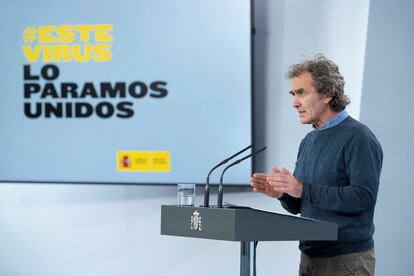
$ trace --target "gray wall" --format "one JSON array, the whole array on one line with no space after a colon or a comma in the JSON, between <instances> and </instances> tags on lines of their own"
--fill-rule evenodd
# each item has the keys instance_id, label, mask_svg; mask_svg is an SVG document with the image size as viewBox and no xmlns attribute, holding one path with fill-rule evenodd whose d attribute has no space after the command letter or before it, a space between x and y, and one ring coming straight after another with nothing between
<instances>
[{"instance_id":1,"label":"gray wall","mask_svg":"<svg viewBox=\"0 0 414 276\"><path fill-rule=\"evenodd\" d=\"M384 0L371 1L363 91L362 98L361 121L369 125L376 134L383 147L384 153L384 163L375 217L376 227L375 241L376 245L378 275L413 275L414 264L411 252L414 245L413 229L413 208L411 204L414 187L413 183L414 129L412 121L413 115L413 90L412 86L414 57L414 19L412 15L414 8L414 2L409 0L390 1Z\"/></svg>"},{"instance_id":2,"label":"gray wall","mask_svg":"<svg viewBox=\"0 0 414 276\"><path fill-rule=\"evenodd\" d=\"M413 190L408 173L411 165L413 130L408 121L410 117L409 81L409 62L413 59L409 52L413 47L413 21L409 13L414 9L410 1L375 1L345 0L341 1L321 0L255 0L255 20L257 28L255 59L256 81L256 139L259 145L266 144L269 149L263 161L258 166L257 170L268 170L273 163L293 169L298 143L310 127L300 125L288 94L289 82L283 77L287 67L301 56L322 52L336 61L342 69L347 81L347 90L353 101L349 109L353 117L359 117L372 128L384 146L385 162L376 216L377 232L375 236L379 261L377 275L407 275L413 268L409 252L414 240L409 236L411 214L408 203ZM0 190L0 275L23 276L128 275L238 275L239 243L160 236L160 204L175 204L175 186L161 186L58 185L54 184L2 184ZM296 242L264 242L258 246L258 263L259 275L296 275L299 256ZM226 201L284 213L279 204L269 198L253 193L247 188L227 188L225 196ZM201 202L202 187L198 187L197 203ZM365 75L363 80L366 41L367 45ZM370 16L367 37L368 11Z\"/></svg>"}]
</instances>

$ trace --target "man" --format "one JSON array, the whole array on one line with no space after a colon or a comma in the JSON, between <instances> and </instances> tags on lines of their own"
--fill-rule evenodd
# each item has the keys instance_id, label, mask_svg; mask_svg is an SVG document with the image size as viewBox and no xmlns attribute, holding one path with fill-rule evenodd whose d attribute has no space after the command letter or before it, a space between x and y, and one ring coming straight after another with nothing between
<instances>
[{"instance_id":1,"label":"man","mask_svg":"<svg viewBox=\"0 0 414 276\"><path fill-rule=\"evenodd\" d=\"M373 218L383 157L381 146L374 135L366 126L346 114L345 107L350 101L344 93L344 80L336 64L320 54L313 59L290 66L288 75L291 80L291 88L290 93L293 97L293 107L297 109L301 124L311 124L313 128L302 141L299 148L295 169L293 174L286 169L273 167L270 174L255 173L251 179L253 190L279 199L283 207L289 212L310 218L332 222L338 224L338 241L300 241L299 247L302 253L299 271L299 275L329 276L348 275L374 275L375 263L373 234L374 230Z\"/></svg>"}]
</instances>

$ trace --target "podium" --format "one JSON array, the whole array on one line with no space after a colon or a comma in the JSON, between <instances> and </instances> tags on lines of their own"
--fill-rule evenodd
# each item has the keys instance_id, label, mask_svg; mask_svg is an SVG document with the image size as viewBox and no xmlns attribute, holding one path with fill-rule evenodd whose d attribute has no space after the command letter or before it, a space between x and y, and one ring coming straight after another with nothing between
<instances>
[{"instance_id":1,"label":"podium","mask_svg":"<svg viewBox=\"0 0 414 276\"><path fill-rule=\"evenodd\" d=\"M305 218L286 215L245 207L215 208L184 206L161 205L161 234L166 235L197 238L232 241L238 241L241 243L240 276L252 275L252 243L255 241L282 241L305 240L309 241L316 240L337 240L337 224Z\"/></svg>"}]
</instances>

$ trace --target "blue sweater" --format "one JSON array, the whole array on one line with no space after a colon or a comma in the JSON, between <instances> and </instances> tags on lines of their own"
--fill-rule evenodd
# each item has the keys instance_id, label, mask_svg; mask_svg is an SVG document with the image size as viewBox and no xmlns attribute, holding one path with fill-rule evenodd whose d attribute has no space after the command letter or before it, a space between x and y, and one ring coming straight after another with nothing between
<instances>
[{"instance_id":1,"label":"blue sweater","mask_svg":"<svg viewBox=\"0 0 414 276\"><path fill-rule=\"evenodd\" d=\"M374 246L373 236L374 230L373 218L378 189L383 157L382 148L374 135L366 126L352 118L348 117L338 125L324 130L315 130L309 133L301 142L296 163L294 174L297 179L304 182L302 198L294 198L286 194L280 199L284 208L294 214L301 213L301 216L331 222L338 224L338 241L301 241L299 247L302 252L311 257L325 257L364 251Z\"/></svg>"}]
</instances>

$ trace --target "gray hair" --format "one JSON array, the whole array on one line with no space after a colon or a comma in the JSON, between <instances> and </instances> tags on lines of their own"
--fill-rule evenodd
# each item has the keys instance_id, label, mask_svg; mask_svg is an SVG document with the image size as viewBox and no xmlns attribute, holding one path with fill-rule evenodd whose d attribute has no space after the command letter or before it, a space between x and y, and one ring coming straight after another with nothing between
<instances>
[{"instance_id":1,"label":"gray hair","mask_svg":"<svg viewBox=\"0 0 414 276\"><path fill-rule=\"evenodd\" d=\"M288 72L288 77L291 79L297 77L305 72L309 72L312 77L314 86L321 97L326 96L331 97L330 106L335 112L339 112L345 109L345 107L351 102L348 96L344 94L344 86L345 82L343 76L340 74L338 66L332 61L321 54L317 54L313 59L305 60L303 62L290 66Z\"/></svg>"}]
</instances>

